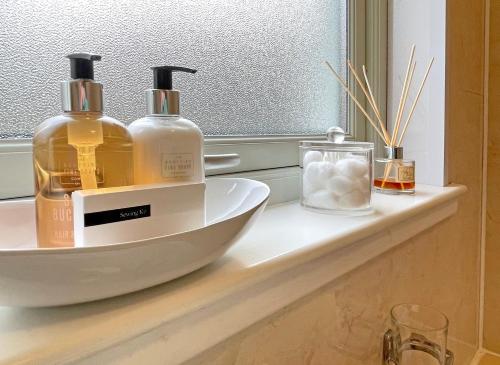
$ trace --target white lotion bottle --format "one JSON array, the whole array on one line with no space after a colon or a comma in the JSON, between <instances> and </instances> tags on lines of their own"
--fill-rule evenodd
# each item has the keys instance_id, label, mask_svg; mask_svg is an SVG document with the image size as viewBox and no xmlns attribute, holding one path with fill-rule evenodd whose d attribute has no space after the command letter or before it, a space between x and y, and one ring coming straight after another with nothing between
<instances>
[{"instance_id":1,"label":"white lotion bottle","mask_svg":"<svg viewBox=\"0 0 500 365\"><path fill-rule=\"evenodd\" d=\"M179 91L172 88L172 73L176 71L182 72L195 73L195 69L173 66L152 67L154 74L154 88L146 91L147 116L131 123L128 128L132 136L134 144L134 184L139 185L144 184L167 183L205 183L204 162L204 139L200 128L194 123L180 116L179 97Z\"/></svg>"}]
</instances>

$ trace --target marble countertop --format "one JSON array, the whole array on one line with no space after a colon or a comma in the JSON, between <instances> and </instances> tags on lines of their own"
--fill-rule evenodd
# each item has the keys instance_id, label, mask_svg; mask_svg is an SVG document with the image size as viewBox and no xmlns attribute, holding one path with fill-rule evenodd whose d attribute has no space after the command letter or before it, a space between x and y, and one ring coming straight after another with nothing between
<instances>
[{"instance_id":1,"label":"marble countertop","mask_svg":"<svg viewBox=\"0 0 500 365\"><path fill-rule=\"evenodd\" d=\"M393 196L374 194L372 215L354 217L320 214L302 209L297 201L268 207L253 228L220 259L201 270L166 284L132 294L92 303L55 308L30 309L0 307L0 364L121 364L154 363L153 359L169 358L169 363L181 363L338 277L348 272L455 213L458 205L458 197L467 190L462 186L436 187L419 185L415 196Z\"/></svg>"}]
</instances>

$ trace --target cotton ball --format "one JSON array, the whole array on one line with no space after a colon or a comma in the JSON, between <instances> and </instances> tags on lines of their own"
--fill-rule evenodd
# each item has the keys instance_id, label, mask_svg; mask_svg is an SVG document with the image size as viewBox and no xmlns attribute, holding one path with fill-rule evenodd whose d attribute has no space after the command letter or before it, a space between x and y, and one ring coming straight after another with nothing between
<instances>
[{"instance_id":1,"label":"cotton ball","mask_svg":"<svg viewBox=\"0 0 500 365\"><path fill-rule=\"evenodd\" d=\"M359 208L363 208L369 205L370 193L364 193L359 190L355 190L340 197L339 198L338 203L340 207L347 209Z\"/></svg>"},{"instance_id":2,"label":"cotton ball","mask_svg":"<svg viewBox=\"0 0 500 365\"><path fill-rule=\"evenodd\" d=\"M337 172L334 164L326 161L321 161L319 162L310 162L305 169L303 180L304 185L309 183L311 190L318 190L325 187L328 179L333 176L337 174Z\"/></svg>"},{"instance_id":3,"label":"cotton ball","mask_svg":"<svg viewBox=\"0 0 500 365\"><path fill-rule=\"evenodd\" d=\"M339 176L334 176L329 179L326 184L327 189L331 192L337 195L343 195L350 192L358 187L353 181L348 178L344 176L338 175Z\"/></svg>"},{"instance_id":4,"label":"cotton ball","mask_svg":"<svg viewBox=\"0 0 500 365\"><path fill-rule=\"evenodd\" d=\"M360 191L364 193L371 191L371 183L370 179L368 175L365 175L357 180L357 183Z\"/></svg>"},{"instance_id":5,"label":"cotton ball","mask_svg":"<svg viewBox=\"0 0 500 365\"><path fill-rule=\"evenodd\" d=\"M366 160L363 160L351 158L349 158L338 161L335 166L339 172L343 175L351 178L355 178L362 177L368 173L368 164Z\"/></svg>"},{"instance_id":6,"label":"cotton ball","mask_svg":"<svg viewBox=\"0 0 500 365\"><path fill-rule=\"evenodd\" d=\"M304 197L307 197L312 193L322 188L321 187L320 185L319 187L317 183L311 183L307 177L304 177L302 180L302 193Z\"/></svg>"},{"instance_id":7,"label":"cotton ball","mask_svg":"<svg viewBox=\"0 0 500 365\"><path fill-rule=\"evenodd\" d=\"M305 168L309 163L314 162L318 162L323 160L323 156L321 152L319 151L309 151L304 155L303 160L303 167Z\"/></svg>"},{"instance_id":8,"label":"cotton ball","mask_svg":"<svg viewBox=\"0 0 500 365\"><path fill-rule=\"evenodd\" d=\"M303 192L309 192L318 190L322 188L323 184L319 177L320 175L320 162L310 162L304 170L303 179Z\"/></svg>"},{"instance_id":9,"label":"cotton ball","mask_svg":"<svg viewBox=\"0 0 500 365\"><path fill-rule=\"evenodd\" d=\"M335 195L330 192L326 190L322 190L311 193L305 201L305 205L312 207L324 209L334 209L338 208L338 204Z\"/></svg>"},{"instance_id":10,"label":"cotton ball","mask_svg":"<svg viewBox=\"0 0 500 365\"><path fill-rule=\"evenodd\" d=\"M320 171L319 178L322 179L326 184L326 180L333 176L337 175L339 174L336 168L335 164L327 161L321 161L323 162L319 162L319 169Z\"/></svg>"}]
</instances>

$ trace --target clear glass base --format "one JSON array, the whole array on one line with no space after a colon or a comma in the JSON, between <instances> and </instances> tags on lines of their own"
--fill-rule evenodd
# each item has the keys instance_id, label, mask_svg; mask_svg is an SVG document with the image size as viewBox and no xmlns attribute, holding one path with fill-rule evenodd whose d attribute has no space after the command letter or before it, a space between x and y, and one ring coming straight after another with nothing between
<instances>
[{"instance_id":1,"label":"clear glass base","mask_svg":"<svg viewBox=\"0 0 500 365\"><path fill-rule=\"evenodd\" d=\"M374 210L373 207L369 206L365 208L353 209L340 209L322 208L308 205L301 200L301 206L305 209L313 212L332 215L355 216L363 216L373 214Z\"/></svg>"},{"instance_id":2,"label":"clear glass base","mask_svg":"<svg viewBox=\"0 0 500 365\"><path fill-rule=\"evenodd\" d=\"M415 194L415 189L409 190L397 190L393 189L379 188L375 187L374 190L375 192L390 195L399 195L403 194L410 195Z\"/></svg>"}]
</instances>

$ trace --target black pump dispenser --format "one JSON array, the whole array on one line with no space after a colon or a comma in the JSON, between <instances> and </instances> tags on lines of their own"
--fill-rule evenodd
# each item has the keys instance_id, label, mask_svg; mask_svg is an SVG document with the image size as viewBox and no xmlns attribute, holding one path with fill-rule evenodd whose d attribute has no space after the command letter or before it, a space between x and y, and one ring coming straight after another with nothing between
<instances>
[{"instance_id":1,"label":"black pump dispenser","mask_svg":"<svg viewBox=\"0 0 500 365\"><path fill-rule=\"evenodd\" d=\"M101 57L102 56L88 53L76 53L65 56L70 59L71 77L73 79L85 79L94 80L94 68L93 61L101 61Z\"/></svg>"},{"instance_id":2,"label":"black pump dispenser","mask_svg":"<svg viewBox=\"0 0 500 365\"><path fill-rule=\"evenodd\" d=\"M66 112L102 112L103 108L103 87L101 83L94 81L94 61L100 61L102 56L88 53L75 53L65 56L70 60L71 76L71 80L66 80L61 83L62 104L62 109Z\"/></svg>"},{"instance_id":3,"label":"black pump dispenser","mask_svg":"<svg viewBox=\"0 0 500 365\"><path fill-rule=\"evenodd\" d=\"M198 70L183 67L173 66L159 66L157 67L152 67L154 78L154 88L146 91L146 107L148 115L179 115L180 109L180 91L173 89L172 80L172 72L179 72L196 73Z\"/></svg>"},{"instance_id":4,"label":"black pump dispenser","mask_svg":"<svg viewBox=\"0 0 500 365\"><path fill-rule=\"evenodd\" d=\"M154 76L154 89L173 90L172 81L172 73L177 71L182 72L193 73L193 74L197 72L197 70L183 67L173 66L160 66L156 67L152 67L153 72Z\"/></svg>"}]
</instances>

